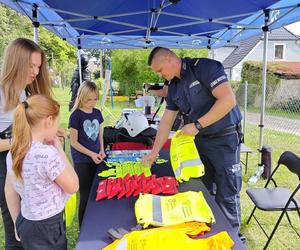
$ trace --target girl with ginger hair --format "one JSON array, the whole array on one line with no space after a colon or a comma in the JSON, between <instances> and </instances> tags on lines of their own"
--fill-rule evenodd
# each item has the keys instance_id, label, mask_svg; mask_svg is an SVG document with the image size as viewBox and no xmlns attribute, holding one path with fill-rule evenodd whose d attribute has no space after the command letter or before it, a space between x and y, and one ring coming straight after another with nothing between
<instances>
[{"instance_id":1,"label":"girl with ginger hair","mask_svg":"<svg viewBox=\"0 0 300 250\"><path fill-rule=\"evenodd\" d=\"M7 198L7 204L15 227L16 239L20 240L25 250L41 250L39 249L63 250L67 249L67 244L63 219L63 213L66 202L72 193L78 192L79 184L78 178L71 164L65 154L61 144L57 136L56 137L60 119L59 114L60 105L55 101L44 95L32 95L28 100L18 104L14 116L12 133L14 138L11 149L7 156L7 175L5 187L5 194Z\"/></svg>"}]
</instances>

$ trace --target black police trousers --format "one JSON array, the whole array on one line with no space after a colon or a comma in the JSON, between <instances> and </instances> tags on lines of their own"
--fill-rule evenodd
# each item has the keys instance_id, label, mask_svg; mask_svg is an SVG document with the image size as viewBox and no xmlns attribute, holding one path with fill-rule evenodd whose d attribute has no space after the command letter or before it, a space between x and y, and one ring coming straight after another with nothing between
<instances>
[{"instance_id":1,"label":"black police trousers","mask_svg":"<svg viewBox=\"0 0 300 250\"><path fill-rule=\"evenodd\" d=\"M205 174L202 178L204 184L211 193L214 193L214 184L216 185L215 196L215 200L230 223L236 232L238 233L241 222L240 197L240 192L242 184L242 169L240 161L240 135L235 131L233 134L212 138L203 138L199 136L195 136L195 142L201 159L205 168Z\"/></svg>"}]
</instances>

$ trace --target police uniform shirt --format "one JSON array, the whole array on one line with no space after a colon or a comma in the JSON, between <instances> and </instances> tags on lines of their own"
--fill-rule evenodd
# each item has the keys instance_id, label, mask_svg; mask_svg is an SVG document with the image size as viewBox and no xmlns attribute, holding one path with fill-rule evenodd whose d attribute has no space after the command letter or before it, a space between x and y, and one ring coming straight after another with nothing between
<instances>
[{"instance_id":1,"label":"police uniform shirt","mask_svg":"<svg viewBox=\"0 0 300 250\"><path fill-rule=\"evenodd\" d=\"M228 81L222 65L220 62L206 58L197 58L193 59L189 58L182 58L181 75L181 79L173 78L169 86L167 100L167 110L180 111L188 116L190 122L194 122L207 113L215 103L216 99L212 93L213 89L223 83ZM203 129L204 134L214 134L226 128L239 123L242 118L240 111L237 104L231 111L218 121Z\"/></svg>"}]
</instances>

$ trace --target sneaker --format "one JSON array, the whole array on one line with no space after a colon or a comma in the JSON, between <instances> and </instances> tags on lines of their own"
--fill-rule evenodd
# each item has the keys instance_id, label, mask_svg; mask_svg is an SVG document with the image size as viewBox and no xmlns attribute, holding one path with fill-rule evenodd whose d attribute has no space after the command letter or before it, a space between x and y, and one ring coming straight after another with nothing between
<instances>
[{"instance_id":1,"label":"sneaker","mask_svg":"<svg viewBox=\"0 0 300 250\"><path fill-rule=\"evenodd\" d=\"M246 243L246 239L244 235L240 233L238 233L238 236L244 245Z\"/></svg>"}]
</instances>

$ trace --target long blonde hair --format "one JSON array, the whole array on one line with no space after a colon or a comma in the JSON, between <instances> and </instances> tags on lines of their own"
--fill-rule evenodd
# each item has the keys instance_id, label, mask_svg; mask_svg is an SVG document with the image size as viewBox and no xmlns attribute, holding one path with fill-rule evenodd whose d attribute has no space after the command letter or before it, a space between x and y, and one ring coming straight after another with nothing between
<instances>
[{"instance_id":1,"label":"long blonde hair","mask_svg":"<svg viewBox=\"0 0 300 250\"><path fill-rule=\"evenodd\" d=\"M4 94L5 100L5 105L4 110L7 111L11 110L16 107L19 102L19 97L22 91L26 88L30 94L44 94L50 97L51 91L51 85L49 77L46 56L42 49L38 45L32 41L28 39L24 38L18 38L11 42L8 46L5 51L1 72L0 81L1 86ZM30 69L31 65L31 56L33 52L37 52L41 54L41 65L39 73L32 83L26 86L28 73Z\"/></svg>"},{"instance_id":2,"label":"long blonde hair","mask_svg":"<svg viewBox=\"0 0 300 250\"><path fill-rule=\"evenodd\" d=\"M81 108L83 107L84 103L91 93L96 93L97 97L98 100L99 98L99 91L97 86L94 82L87 80L81 84L81 85L78 91L74 106L71 111L71 113L75 111L76 109Z\"/></svg>"},{"instance_id":3,"label":"long blonde hair","mask_svg":"<svg viewBox=\"0 0 300 250\"><path fill-rule=\"evenodd\" d=\"M18 105L15 111L14 116L12 133L13 137L13 142L11 150L12 157L13 163L13 170L17 178L22 179L22 167L23 161L25 157L31 146L32 140L31 128L37 124L41 119L51 116L55 119L59 115L60 105L55 100L45 95L39 95L34 95L28 98L28 100Z\"/></svg>"}]
</instances>

